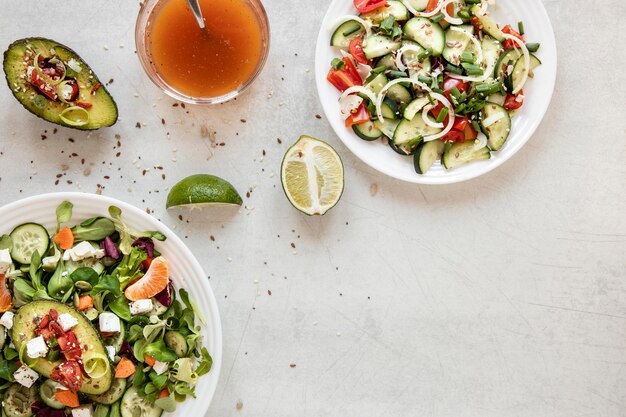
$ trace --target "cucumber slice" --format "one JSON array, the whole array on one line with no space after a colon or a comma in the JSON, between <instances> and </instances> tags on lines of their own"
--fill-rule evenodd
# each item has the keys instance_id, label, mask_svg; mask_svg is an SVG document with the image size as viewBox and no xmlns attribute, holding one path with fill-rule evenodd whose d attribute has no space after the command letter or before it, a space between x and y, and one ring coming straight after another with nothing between
<instances>
[{"instance_id":1,"label":"cucumber slice","mask_svg":"<svg viewBox=\"0 0 626 417\"><path fill-rule=\"evenodd\" d=\"M340 25L335 31L331 37L331 46L337 47L343 50L348 50L351 41L358 37L364 37L366 33L365 28L359 22L352 20L348 20Z\"/></svg>"},{"instance_id":2,"label":"cucumber slice","mask_svg":"<svg viewBox=\"0 0 626 417\"><path fill-rule=\"evenodd\" d=\"M4 394L4 397L2 401L2 410L6 415L8 417L32 417L34 414L31 409L31 405L38 399L38 388L37 384L32 385L29 389L17 383L13 383Z\"/></svg>"},{"instance_id":3,"label":"cucumber slice","mask_svg":"<svg viewBox=\"0 0 626 417\"><path fill-rule=\"evenodd\" d=\"M396 145L401 145L409 143L419 142L425 136L432 135L440 132L441 129L432 127L427 125L420 114L418 114L411 120L403 119L397 127L394 133L393 140Z\"/></svg>"},{"instance_id":4,"label":"cucumber slice","mask_svg":"<svg viewBox=\"0 0 626 417\"><path fill-rule=\"evenodd\" d=\"M109 417L121 417L120 406L121 401L119 401L110 406L110 410Z\"/></svg>"},{"instance_id":5,"label":"cucumber slice","mask_svg":"<svg viewBox=\"0 0 626 417\"><path fill-rule=\"evenodd\" d=\"M15 228L10 234L13 244L11 255L14 260L22 264L30 264L32 255L36 250L42 258L48 250L49 242L49 236L48 232L42 225L35 223L25 223Z\"/></svg>"},{"instance_id":6,"label":"cucumber slice","mask_svg":"<svg viewBox=\"0 0 626 417\"><path fill-rule=\"evenodd\" d=\"M123 395L126 389L127 384L126 379L122 378L115 378L112 384L110 389L106 392L102 394L98 395L88 395L87 397L93 401L100 404L110 405L118 401Z\"/></svg>"},{"instance_id":7,"label":"cucumber slice","mask_svg":"<svg viewBox=\"0 0 626 417\"><path fill-rule=\"evenodd\" d=\"M409 156L414 154L416 149L416 147L405 144L401 145L397 145L392 141L394 140L389 140L389 145L393 151L402 156Z\"/></svg>"},{"instance_id":8,"label":"cucumber slice","mask_svg":"<svg viewBox=\"0 0 626 417\"><path fill-rule=\"evenodd\" d=\"M489 78L485 82L491 81L495 72L497 67L497 63L503 52L503 48L501 43L494 39L488 36L484 36L481 43L481 47L483 55L483 66L487 73L491 73ZM474 45L475 44L471 43L466 50L475 53L473 49Z\"/></svg>"},{"instance_id":9,"label":"cucumber slice","mask_svg":"<svg viewBox=\"0 0 626 417\"><path fill-rule=\"evenodd\" d=\"M49 407L56 409L64 409L65 405L60 402L56 399L55 394L58 391L68 389L59 383L51 379L47 379L41 385L39 389L39 394L42 401Z\"/></svg>"},{"instance_id":10,"label":"cucumber slice","mask_svg":"<svg viewBox=\"0 0 626 417\"><path fill-rule=\"evenodd\" d=\"M387 97L385 97L381 106L382 116L387 119L397 119L399 114L398 106L395 101Z\"/></svg>"},{"instance_id":11,"label":"cucumber slice","mask_svg":"<svg viewBox=\"0 0 626 417\"><path fill-rule=\"evenodd\" d=\"M6 329L4 326L0 325L0 350L3 349L4 345L6 341Z\"/></svg>"},{"instance_id":12,"label":"cucumber slice","mask_svg":"<svg viewBox=\"0 0 626 417\"><path fill-rule=\"evenodd\" d=\"M122 417L160 417L163 412L163 410L139 395L137 388L133 387L130 387L123 396L120 407Z\"/></svg>"},{"instance_id":13,"label":"cucumber slice","mask_svg":"<svg viewBox=\"0 0 626 417\"><path fill-rule=\"evenodd\" d=\"M435 161L440 160L443 154L445 146L444 142L440 140L432 140L434 141L424 142L419 145L414 156L414 165L415 169L418 174L424 174L431 168Z\"/></svg>"},{"instance_id":14,"label":"cucumber slice","mask_svg":"<svg viewBox=\"0 0 626 417\"><path fill-rule=\"evenodd\" d=\"M395 58L393 54L388 54L383 56L375 63L377 64L373 67L376 67L385 66L387 69L396 70L398 69L396 65Z\"/></svg>"},{"instance_id":15,"label":"cucumber slice","mask_svg":"<svg viewBox=\"0 0 626 417\"><path fill-rule=\"evenodd\" d=\"M379 129L383 134L389 138L393 138L394 133L399 123L399 120L384 119L382 121L377 119L374 123L377 129Z\"/></svg>"},{"instance_id":16,"label":"cucumber slice","mask_svg":"<svg viewBox=\"0 0 626 417\"><path fill-rule=\"evenodd\" d=\"M408 3L417 11L424 11L426 8L429 2L429 0L408 0Z\"/></svg>"},{"instance_id":17,"label":"cucumber slice","mask_svg":"<svg viewBox=\"0 0 626 417\"><path fill-rule=\"evenodd\" d=\"M164 340L168 348L169 348L176 352L177 356L181 358L186 356L188 349L187 341L181 333L174 331L167 331L164 336Z\"/></svg>"},{"instance_id":18,"label":"cucumber slice","mask_svg":"<svg viewBox=\"0 0 626 417\"><path fill-rule=\"evenodd\" d=\"M360 16L362 19L366 19L371 21L376 24L382 22L386 18L390 16L394 17L395 21L406 21L409 17L409 13L407 9L401 1L393 0L387 0L387 7L381 7L371 12L364 14Z\"/></svg>"},{"instance_id":19,"label":"cucumber slice","mask_svg":"<svg viewBox=\"0 0 626 417\"><path fill-rule=\"evenodd\" d=\"M514 66L522 54L520 50L512 49L503 53L499 58L496 64L494 71L494 78L500 80L504 80L507 74L507 68L510 63L513 67Z\"/></svg>"},{"instance_id":20,"label":"cucumber slice","mask_svg":"<svg viewBox=\"0 0 626 417\"><path fill-rule=\"evenodd\" d=\"M488 145L491 150L496 151L502 148L502 147L508 138L511 130L511 120L508 111L498 104L488 102L481 112L481 128L488 138ZM499 120L487 126L484 125L485 120L498 116L502 116Z\"/></svg>"},{"instance_id":21,"label":"cucumber slice","mask_svg":"<svg viewBox=\"0 0 626 417\"><path fill-rule=\"evenodd\" d=\"M40 38L28 38L18 40L11 44L5 52L3 65L8 85L16 99L29 111L35 115L53 123L82 130L91 130L109 126L116 123L118 116L118 110L115 102L105 87L87 64L78 54L68 47L50 39ZM28 67L32 65L34 56L40 54L44 57L53 57L50 51L54 51L54 56L61 60L68 69L70 61L75 66L80 66L80 71L74 76L80 88L80 100L92 105L86 112L89 116L87 122L78 126L73 122L68 123L66 118L60 115L74 103L67 104L60 101L49 100L39 93L39 90L34 87L27 76Z\"/></svg>"},{"instance_id":22,"label":"cucumber slice","mask_svg":"<svg viewBox=\"0 0 626 417\"><path fill-rule=\"evenodd\" d=\"M367 123L353 125L352 128L356 135L360 138L367 141L373 141L377 140L381 138L383 134L375 125L372 121L365 122Z\"/></svg>"},{"instance_id":23,"label":"cucumber slice","mask_svg":"<svg viewBox=\"0 0 626 417\"><path fill-rule=\"evenodd\" d=\"M470 162L490 159L491 155L488 147L476 149L474 141L462 143L456 143L449 147L444 153L442 159L442 163L446 169L451 169Z\"/></svg>"},{"instance_id":24,"label":"cucumber slice","mask_svg":"<svg viewBox=\"0 0 626 417\"><path fill-rule=\"evenodd\" d=\"M101 404L97 404L95 408L93 413L93 417L108 417L109 413L109 406Z\"/></svg>"},{"instance_id":25,"label":"cucumber slice","mask_svg":"<svg viewBox=\"0 0 626 417\"><path fill-rule=\"evenodd\" d=\"M383 56L395 51L400 48L400 42L397 42L386 36L380 35L374 34L376 35L371 35L365 38L363 42L363 50L364 54L367 59L371 59Z\"/></svg>"},{"instance_id":26,"label":"cucumber slice","mask_svg":"<svg viewBox=\"0 0 626 417\"><path fill-rule=\"evenodd\" d=\"M504 104L506 97L505 95L498 93L497 93L489 95L486 99L486 101L489 102L497 104L501 106Z\"/></svg>"},{"instance_id":27,"label":"cucumber slice","mask_svg":"<svg viewBox=\"0 0 626 417\"><path fill-rule=\"evenodd\" d=\"M410 90L406 87L400 84L394 84L389 88L387 92L386 97L392 99L399 106L403 108L407 105L412 101L412 96Z\"/></svg>"},{"instance_id":28,"label":"cucumber slice","mask_svg":"<svg viewBox=\"0 0 626 417\"><path fill-rule=\"evenodd\" d=\"M384 73L380 73L364 85L364 87L368 88L370 90L375 94L373 95L378 95L382 90L384 86L388 83L388 80Z\"/></svg>"},{"instance_id":29,"label":"cucumber slice","mask_svg":"<svg viewBox=\"0 0 626 417\"><path fill-rule=\"evenodd\" d=\"M522 81L522 77L525 71L525 61L523 57L520 57L517 61L514 67L512 74L512 83L513 91L518 88ZM535 55L531 54L530 57L530 62L529 75L535 69L542 64L541 62Z\"/></svg>"},{"instance_id":30,"label":"cucumber slice","mask_svg":"<svg viewBox=\"0 0 626 417\"><path fill-rule=\"evenodd\" d=\"M444 31L440 25L424 17L416 17L409 20L404 26L403 31L408 38L418 43L424 48L432 51L432 56L440 56L444 50L445 44L445 35Z\"/></svg>"},{"instance_id":31,"label":"cucumber slice","mask_svg":"<svg viewBox=\"0 0 626 417\"><path fill-rule=\"evenodd\" d=\"M477 5L472 6L470 10L472 14L478 18L482 27L484 32L491 36L500 42L505 41L504 33L499 29L497 25L490 17L485 14L481 12L480 5L476 4Z\"/></svg>"},{"instance_id":32,"label":"cucumber slice","mask_svg":"<svg viewBox=\"0 0 626 417\"><path fill-rule=\"evenodd\" d=\"M474 31L473 25L461 25L459 26L454 26L446 31L445 36L445 46L443 50L442 55L447 61L457 66L460 65L461 59L461 55L470 44ZM455 30L457 29L461 29L463 31ZM472 47L475 44L471 43Z\"/></svg>"},{"instance_id":33,"label":"cucumber slice","mask_svg":"<svg viewBox=\"0 0 626 417\"><path fill-rule=\"evenodd\" d=\"M430 103L428 96L422 96L424 97L419 97L415 99L405 108L403 116L406 120L412 120L426 105Z\"/></svg>"}]
</instances>

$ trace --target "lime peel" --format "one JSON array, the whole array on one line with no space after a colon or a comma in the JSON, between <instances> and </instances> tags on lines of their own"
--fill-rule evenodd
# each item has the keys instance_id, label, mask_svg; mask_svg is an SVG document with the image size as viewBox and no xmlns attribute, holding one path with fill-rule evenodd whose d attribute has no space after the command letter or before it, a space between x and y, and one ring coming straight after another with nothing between
<instances>
[{"instance_id":1,"label":"lime peel","mask_svg":"<svg viewBox=\"0 0 626 417\"><path fill-rule=\"evenodd\" d=\"M205 174L197 174L185 178L172 187L167 197L166 208L179 207L185 207L193 209L199 209L206 207L224 205L232 205L241 206L243 202L241 197L232 184L225 180L216 176Z\"/></svg>"}]
</instances>

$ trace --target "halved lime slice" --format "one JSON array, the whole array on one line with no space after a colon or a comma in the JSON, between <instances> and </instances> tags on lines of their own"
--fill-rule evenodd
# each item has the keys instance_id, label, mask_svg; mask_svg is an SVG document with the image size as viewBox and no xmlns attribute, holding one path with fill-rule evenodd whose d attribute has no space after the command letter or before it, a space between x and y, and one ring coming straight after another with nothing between
<instances>
[{"instance_id":1,"label":"halved lime slice","mask_svg":"<svg viewBox=\"0 0 626 417\"><path fill-rule=\"evenodd\" d=\"M344 186L344 170L342 162L336 151L326 142L307 136L301 136L297 142L287 151L282 162L281 171L281 179L284 192L293 206L307 215L322 215L336 205L342 195Z\"/></svg>"},{"instance_id":2,"label":"halved lime slice","mask_svg":"<svg viewBox=\"0 0 626 417\"><path fill-rule=\"evenodd\" d=\"M242 199L233 186L227 181L223 179L212 175L204 174L196 174L188 177L180 181L172 187L167 197L166 208L177 207L181 206L193 208L201 208L205 206L226 205L242 205Z\"/></svg>"}]
</instances>

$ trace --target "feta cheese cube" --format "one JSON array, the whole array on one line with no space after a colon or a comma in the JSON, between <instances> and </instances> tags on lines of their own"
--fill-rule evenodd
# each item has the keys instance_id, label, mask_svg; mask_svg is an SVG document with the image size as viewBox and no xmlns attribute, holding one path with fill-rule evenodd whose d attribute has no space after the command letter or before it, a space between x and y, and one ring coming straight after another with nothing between
<instances>
[{"instance_id":1,"label":"feta cheese cube","mask_svg":"<svg viewBox=\"0 0 626 417\"><path fill-rule=\"evenodd\" d=\"M112 360L110 361L114 361L115 355L115 348L112 346L105 346L106 349L109 357Z\"/></svg>"},{"instance_id":2,"label":"feta cheese cube","mask_svg":"<svg viewBox=\"0 0 626 417\"><path fill-rule=\"evenodd\" d=\"M73 409L71 410L72 417L92 417L93 415L93 408L91 404L87 405L83 405Z\"/></svg>"},{"instance_id":3,"label":"feta cheese cube","mask_svg":"<svg viewBox=\"0 0 626 417\"><path fill-rule=\"evenodd\" d=\"M48 352L48 347L43 337L39 336L28 341L27 346L27 353L28 357L33 358L38 358L45 357Z\"/></svg>"},{"instance_id":4,"label":"feta cheese cube","mask_svg":"<svg viewBox=\"0 0 626 417\"><path fill-rule=\"evenodd\" d=\"M99 322L100 332L116 333L121 331L121 325L120 320L115 314L107 312L102 312L99 317Z\"/></svg>"},{"instance_id":5,"label":"feta cheese cube","mask_svg":"<svg viewBox=\"0 0 626 417\"><path fill-rule=\"evenodd\" d=\"M150 312L153 308L153 303L151 299L141 299L143 300L138 300L131 303L129 307L130 307L130 311L132 315L135 315L142 314Z\"/></svg>"},{"instance_id":6,"label":"feta cheese cube","mask_svg":"<svg viewBox=\"0 0 626 417\"><path fill-rule=\"evenodd\" d=\"M153 366L153 370L159 375L160 375L167 371L169 367L169 364L166 362L155 361L155 363Z\"/></svg>"},{"instance_id":7,"label":"feta cheese cube","mask_svg":"<svg viewBox=\"0 0 626 417\"><path fill-rule=\"evenodd\" d=\"M0 318L0 325L4 326L7 329L12 329L13 325L13 323L14 313L8 311L4 313L3 313L1 317Z\"/></svg>"},{"instance_id":8,"label":"feta cheese cube","mask_svg":"<svg viewBox=\"0 0 626 417\"><path fill-rule=\"evenodd\" d=\"M22 365L13 375L14 379L20 384L25 387L29 388L38 380L39 374L30 368L24 365Z\"/></svg>"},{"instance_id":9,"label":"feta cheese cube","mask_svg":"<svg viewBox=\"0 0 626 417\"><path fill-rule=\"evenodd\" d=\"M78 319L68 313L64 313L60 315L59 316L57 321L64 331L67 331L71 329L78 324Z\"/></svg>"},{"instance_id":10,"label":"feta cheese cube","mask_svg":"<svg viewBox=\"0 0 626 417\"><path fill-rule=\"evenodd\" d=\"M67 250L63 253L63 260L68 261L71 259L73 261L79 261L88 258L100 258L104 257L105 253L103 249L97 249L92 246L90 242L84 241L78 244L71 249Z\"/></svg>"},{"instance_id":11,"label":"feta cheese cube","mask_svg":"<svg viewBox=\"0 0 626 417\"><path fill-rule=\"evenodd\" d=\"M9 249L4 249L0 250L0 273L4 274L5 273L9 270L12 265L12 259L10 254Z\"/></svg>"}]
</instances>

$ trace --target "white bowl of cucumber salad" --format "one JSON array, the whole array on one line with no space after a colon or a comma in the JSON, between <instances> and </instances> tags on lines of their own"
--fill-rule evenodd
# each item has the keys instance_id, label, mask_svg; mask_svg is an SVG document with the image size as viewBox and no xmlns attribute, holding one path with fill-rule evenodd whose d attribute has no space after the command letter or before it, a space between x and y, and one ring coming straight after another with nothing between
<instances>
[{"instance_id":1,"label":"white bowl of cucumber salad","mask_svg":"<svg viewBox=\"0 0 626 417\"><path fill-rule=\"evenodd\" d=\"M216 301L202 267L184 244L171 230L143 211L121 201L97 195L80 193L53 193L23 199L0 208L0 387L3 397L3 415L10 417L116 417L205 416L217 386L222 356L222 332Z\"/></svg>"},{"instance_id":2,"label":"white bowl of cucumber salad","mask_svg":"<svg viewBox=\"0 0 626 417\"><path fill-rule=\"evenodd\" d=\"M449 184L471 179L491 171L512 157L530 138L546 113L553 93L556 75L556 46L551 24L541 0L362 0L333 0L323 21L316 46L316 81L319 95L326 115L337 135L354 154L370 166L387 175L409 182L427 184Z\"/></svg>"}]
</instances>

